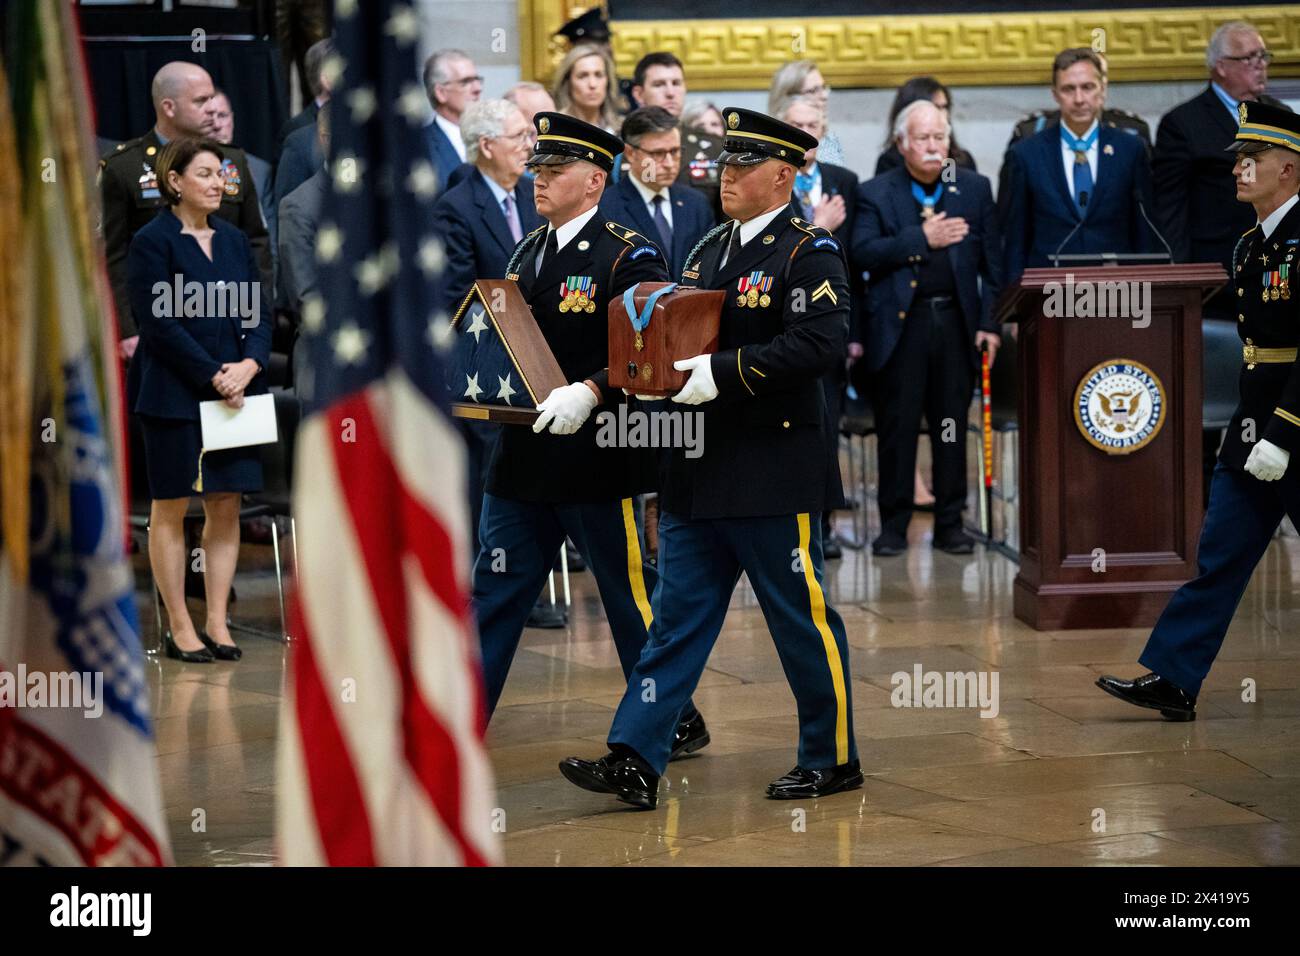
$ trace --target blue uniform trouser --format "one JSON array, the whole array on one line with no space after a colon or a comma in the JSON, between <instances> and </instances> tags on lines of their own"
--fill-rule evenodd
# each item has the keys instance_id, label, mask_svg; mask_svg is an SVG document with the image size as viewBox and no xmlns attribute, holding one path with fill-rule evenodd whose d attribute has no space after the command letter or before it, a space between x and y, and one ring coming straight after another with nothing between
<instances>
[{"instance_id":1,"label":"blue uniform trouser","mask_svg":"<svg viewBox=\"0 0 1300 956\"><path fill-rule=\"evenodd\" d=\"M771 632L788 681L795 695L800 727L798 764L809 769L826 769L858 758L852 728L848 648L842 619L826 602L823 586L820 514L734 519L690 520L664 511L659 524L659 587L653 592L654 614L649 640L632 675L609 734L609 744L631 747L659 773L665 772L676 720L699 680L723 624L730 599L741 572L746 572Z\"/></svg>"},{"instance_id":2,"label":"blue uniform trouser","mask_svg":"<svg viewBox=\"0 0 1300 956\"><path fill-rule=\"evenodd\" d=\"M480 636L489 716L497 705L528 616L554 564L566 534L575 542L596 582L624 674L629 674L639 658L651 619L650 597L658 580L654 567L644 563L639 527L630 498L597 503L558 505L518 501L485 494L479 532L480 548L473 575L473 600Z\"/></svg>"},{"instance_id":3,"label":"blue uniform trouser","mask_svg":"<svg viewBox=\"0 0 1300 956\"><path fill-rule=\"evenodd\" d=\"M1289 515L1300 528L1300 489L1290 478L1264 483L1247 474L1218 464L1214 470L1209 503L1198 546L1198 576L1176 591L1157 623L1140 658L1140 663L1195 697L1215 659L1249 580L1284 515Z\"/></svg>"}]
</instances>

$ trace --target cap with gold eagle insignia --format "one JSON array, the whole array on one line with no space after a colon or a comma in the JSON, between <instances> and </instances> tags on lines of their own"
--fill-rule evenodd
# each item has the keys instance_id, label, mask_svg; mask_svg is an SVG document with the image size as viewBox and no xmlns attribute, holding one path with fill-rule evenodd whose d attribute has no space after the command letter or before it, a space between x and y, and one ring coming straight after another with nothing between
<instances>
[{"instance_id":1,"label":"cap with gold eagle insignia","mask_svg":"<svg viewBox=\"0 0 1300 956\"><path fill-rule=\"evenodd\" d=\"M533 118L538 134L534 150L527 162L528 166L560 165L582 160L592 163L608 173L612 171L615 160L623 151L623 142L615 135L571 116L555 112L540 112Z\"/></svg>"},{"instance_id":2,"label":"cap with gold eagle insignia","mask_svg":"<svg viewBox=\"0 0 1300 956\"><path fill-rule=\"evenodd\" d=\"M741 108L728 107L722 110L726 129L723 151L717 161L721 165L754 165L770 159L782 160L798 168L803 166L805 153L818 146L818 140L808 133L765 114Z\"/></svg>"},{"instance_id":3,"label":"cap with gold eagle insignia","mask_svg":"<svg viewBox=\"0 0 1300 956\"><path fill-rule=\"evenodd\" d=\"M1226 147L1226 151L1252 153L1259 152L1275 147L1284 147L1300 154L1300 115L1259 101L1241 101L1238 106L1239 127L1234 141Z\"/></svg>"}]
</instances>

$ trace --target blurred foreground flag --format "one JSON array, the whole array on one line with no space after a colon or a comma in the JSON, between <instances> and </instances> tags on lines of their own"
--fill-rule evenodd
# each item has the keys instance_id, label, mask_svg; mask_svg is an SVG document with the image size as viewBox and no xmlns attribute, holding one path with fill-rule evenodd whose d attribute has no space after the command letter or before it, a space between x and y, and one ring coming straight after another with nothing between
<instances>
[{"instance_id":1,"label":"blurred foreground flag","mask_svg":"<svg viewBox=\"0 0 1300 956\"><path fill-rule=\"evenodd\" d=\"M297 442L293 502L301 566L296 574L292 658L281 719L276 836L280 862L290 865L485 865L500 859L492 824L494 789L483 741L485 717L478 654L468 604L468 527L464 449L446 409L443 365L450 330L448 316L430 313L444 253L430 226L437 179L421 134L428 103L420 83L420 20L410 3L342 1L336 5L336 55L324 68L332 73L330 185L315 246L322 277L320 296L304 302L302 347L308 349L298 390L307 407Z\"/></svg>"},{"instance_id":2,"label":"blurred foreground flag","mask_svg":"<svg viewBox=\"0 0 1300 956\"><path fill-rule=\"evenodd\" d=\"M0 257L0 737L0 865L163 865L169 857L129 561L125 554L121 382L103 251L95 236L98 212L89 98L72 4L51 1L10 5L0 11L15 59L0 68Z\"/></svg>"}]
</instances>

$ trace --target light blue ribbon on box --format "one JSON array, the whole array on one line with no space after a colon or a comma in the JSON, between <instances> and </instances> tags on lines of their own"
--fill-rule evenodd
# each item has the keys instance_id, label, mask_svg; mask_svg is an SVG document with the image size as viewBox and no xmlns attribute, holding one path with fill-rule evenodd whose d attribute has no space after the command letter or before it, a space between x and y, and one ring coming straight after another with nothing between
<instances>
[{"instance_id":1,"label":"light blue ribbon on box","mask_svg":"<svg viewBox=\"0 0 1300 956\"><path fill-rule=\"evenodd\" d=\"M666 294L674 291L677 287L677 283L671 283L649 294L643 309L639 314L635 309L634 300L636 291L641 283L637 283L625 290L623 297L623 303L634 330L639 334L647 327L657 301Z\"/></svg>"}]
</instances>

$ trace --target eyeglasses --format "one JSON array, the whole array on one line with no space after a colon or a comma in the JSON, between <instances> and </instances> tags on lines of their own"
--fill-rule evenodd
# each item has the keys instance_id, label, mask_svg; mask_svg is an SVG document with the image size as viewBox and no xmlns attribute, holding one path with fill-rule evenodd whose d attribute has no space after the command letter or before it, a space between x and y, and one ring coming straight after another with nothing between
<instances>
[{"instance_id":1,"label":"eyeglasses","mask_svg":"<svg viewBox=\"0 0 1300 956\"><path fill-rule=\"evenodd\" d=\"M438 85L459 86L463 87L477 84L482 84L484 81L484 77L480 75L474 75L454 80L450 80L443 84Z\"/></svg>"},{"instance_id":2,"label":"eyeglasses","mask_svg":"<svg viewBox=\"0 0 1300 956\"><path fill-rule=\"evenodd\" d=\"M680 147L668 149L656 150L647 150L638 146L632 146L638 151L643 153L648 156L655 162L666 162L669 158L676 159L680 159L682 151Z\"/></svg>"},{"instance_id":3,"label":"eyeglasses","mask_svg":"<svg viewBox=\"0 0 1300 956\"><path fill-rule=\"evenodd\" d=\"M1252 66L1258 66L1270 64L1274 58L1274 52L1265 49L1256 51L1250 54L1239 56L1227 56L1220 58L1223 60L1246 63Z\"/></svg>"},{"instance_id":4,"label":"eyeglasses","mask_svg":"<svg viewBox=\"0 0 1300 956\"><path fill-rule=\"evenodd\" d=\"M489 138L503 139L512 141L518 144L526 143L531 141L534 134L532 129L525 129L515 134L502 134L499 136Z\"/></svg>"}]
</instances>

